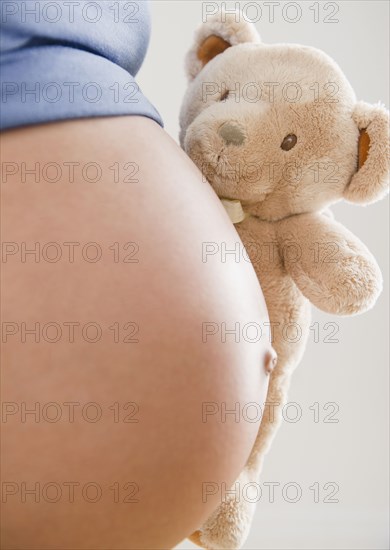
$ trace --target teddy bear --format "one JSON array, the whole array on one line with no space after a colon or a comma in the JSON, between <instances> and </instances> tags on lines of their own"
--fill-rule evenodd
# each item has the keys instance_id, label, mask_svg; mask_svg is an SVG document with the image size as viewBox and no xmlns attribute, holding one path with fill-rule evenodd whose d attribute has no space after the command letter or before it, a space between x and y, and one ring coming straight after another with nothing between
<instances>
[{"instance_id":1,"label":"teddy bear","mask_svg":"<svg viewBox=\"0 0 390 550\"><path fill-rule=\"evenodd\" d=\"M274 406L265 408L255 443L246 464L237 481L240 487L258 481L264 459L281 420L291 376L303 354L309 330L311 304L330 314L353 315L366 311L374 305L382 289L382 276L375 259L363 243L332 216L327 207L341 199L364 206L382 199L388 192L389 160L389 112L380 104L373 105L357 101L354 91L339 67L328 55L314 48L295 44L263 44L253 24L247 21L240 12L228 13L221 11L203 23L196 32L194 43L186 57L186 70L189 82L180 113L180 145L202 172L225 206L248 253L264 293L272 329L272 345L278 357L271 365L267 401ZM236 549L242 546L248 534L256 505L248 499L240 498L232 490L200 528L188 538L206 549ZM285 326L297 326L300 332L300 338L285 338ZM272 254L259 254L262 243L272 243Z\"/></svg>"}]
</instances>

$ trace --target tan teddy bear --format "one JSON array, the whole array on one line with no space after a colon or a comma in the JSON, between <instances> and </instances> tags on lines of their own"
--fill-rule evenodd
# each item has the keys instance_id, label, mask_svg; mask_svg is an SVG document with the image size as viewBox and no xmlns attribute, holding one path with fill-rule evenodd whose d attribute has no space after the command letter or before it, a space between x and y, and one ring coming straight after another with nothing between
<instances>
[{"instance_id":1,"label":"tan teddy bear","mask_svg":"<svg viewBox=\"0 0 390 550\"><path fill-rule=\"evenodd\" d=\"M350 85L336 63L325 54L311 47L287 44L264 45L253 26L244 20L240 13L228 14L221 12L202 25L196 33L195 42L186 59L189 86L183 104L180 118L182 147L203 172L226 207L249 254L263 289L273 329L273 345L279 358L270 378L267 402L279 405L265 409L256 442L245 467L238 480L241 487L258 480L264 457L280 422L291 375L303 354L310 324L310 303L331 314L352 315L372 308L381 291L382 283L381 273L375 260L363 243L325 211L329 205L343 199L353 203L368 204L381 199L388 191L389 158L388 113L382 106L358 102ZM189 538L207 549L238 549L247 537L255 505L230 493L200 529ZM297 326L301 332L301 338L285 338L285 326ZM263 243L272 243L272 254L258 253Z\"/></svg>"}]
</instances>

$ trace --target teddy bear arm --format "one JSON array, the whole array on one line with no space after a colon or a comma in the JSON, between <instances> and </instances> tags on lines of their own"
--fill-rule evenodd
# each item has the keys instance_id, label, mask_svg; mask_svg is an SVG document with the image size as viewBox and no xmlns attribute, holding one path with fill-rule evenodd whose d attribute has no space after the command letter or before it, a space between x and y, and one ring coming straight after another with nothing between
<instances>
[{"instance_id":1,"label":"teddy bear arm","mask_svg":"<svg viewBox=\"0 0 390 550\"><path fill-rule=\"evenodd\" d=\"M344 315L356 314L370 309L374 304L382 289L382 276L376 261L364 244L341 224L322 214L306 214L288 218L280 222L277 233L285 268L289 273L303 294L307 298L318 308L329 313Z\"/></svg>"}]
</instances>

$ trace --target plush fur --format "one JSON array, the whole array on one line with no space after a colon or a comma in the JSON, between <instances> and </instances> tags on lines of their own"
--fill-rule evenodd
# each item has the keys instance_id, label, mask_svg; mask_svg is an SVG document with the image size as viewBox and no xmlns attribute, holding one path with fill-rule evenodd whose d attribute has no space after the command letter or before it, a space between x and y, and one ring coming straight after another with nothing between
<instances>
[{"instance_id":1,"label":"plush fur","mask_svg":"<svg viewBox=\"0 0 390 550\"><path fill-rule=\"evenodd\" d=\"M291 375L303 355L310 324L310 303L331 314L352 315L365 311L373 306L382 288L381 273L375 260L364 244L325 211L329 205L343 198L354 203L367 204L380 199L388 192L389 157L388 112L381 106L357 102L352 88L335 62L324 53L313 48L288 44L266 45L261 43L255 28L241 17L221 13L201 26L185 61L189 82L180 117L182 147L203 172L228 209L255 268L265 296L271 322L276 324L273 333L273 346L278 356L277 365L271 373L267 401L279 404L272 419L266 408L252 453L238 480L241 486L258 480L264 457L280 422ZM238 549L247 537L255 505L229 495L199 530L189 538L207 549ZM293 323L300 327L302 335L296 342L288 341L282 330ZM296 145L287 151L282 145L292 133L297 137ZM273 255L264 254L263 243L273 243Z\"/></svg>"}]
</instances>

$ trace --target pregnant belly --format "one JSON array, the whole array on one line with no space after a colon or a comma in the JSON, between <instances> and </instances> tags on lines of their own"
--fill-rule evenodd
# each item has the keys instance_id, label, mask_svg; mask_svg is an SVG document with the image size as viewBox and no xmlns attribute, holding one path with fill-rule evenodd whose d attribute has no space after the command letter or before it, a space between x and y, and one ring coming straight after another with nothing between
<instances>
[{"instance_id":1,"label":"pregnant belly","mask_svg":"<svg viewBox=\"0 0 390 550\"><path fill-rule=\"evenodd\" d=\"M196 529L211 512L242 469L254 442L260 419L248 413L248 404L266 400L267 380L263 365L269 342L255 337L250 331L251 323L263 325L267 318L265 304L251 264L225 252L234 249L239 238L215 196L191 162L157 124L144 118L80 120L7 132L3 136L2 158L13 165L2 192L3 240L7 243L3 268L3 400L7 402L6 421L3 425L3 476L9 483L2 516L4 543L7 548L170 548ZM101 179L94 182L81 171L89 162L101 169ZM61 167L61 176L54 184L45 174L49 168ZM23 165L36 167L38 176L22 175ZM75 169L73 180L68 173L70 164Z\"/></svg>"}]
</instances>

